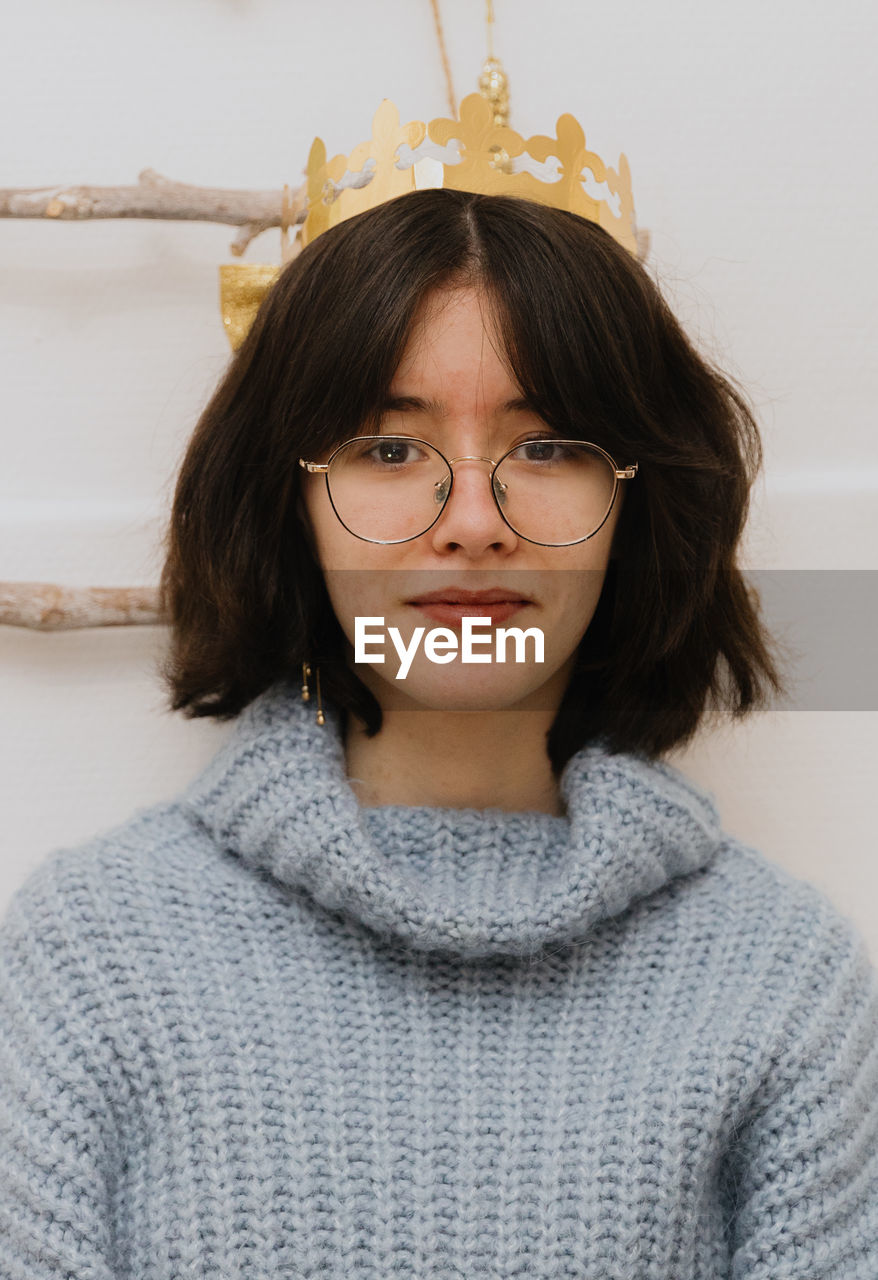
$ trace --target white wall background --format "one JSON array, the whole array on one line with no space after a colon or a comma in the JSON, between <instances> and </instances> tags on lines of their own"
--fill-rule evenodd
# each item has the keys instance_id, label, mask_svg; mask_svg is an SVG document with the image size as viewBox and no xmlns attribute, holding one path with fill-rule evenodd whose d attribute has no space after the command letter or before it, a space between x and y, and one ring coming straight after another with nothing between
<instances>
[{"instance_id":1,"label":"white wall background","mask_svg":"<svg viewBox=\"0 0 878 1280\"><path fill-rule=\"evenodd\" d=\"M496 0L495 47L512 80L512 125L524 134L551 132L558 114L571 110L585 126L589 144L613 164L623 149L631 164L639 225L652 232L651 269L701 349L749 388L765 435L766 469L754 497L746 563L762 569L878 569L878 451L874 431L876 254L872 212L878 204L878 168L874 164L876 9L868 0L739 0L734 6L674 0L584 6L580 0ZM6 12L0 60L0 186L133 183L143 167L196 185L263 188L297 185L315 132L333 155L363 140L381 97L393 97L404 120L448 113L429 0L327 0L319 5L288 0L29 1ZM222 226L138 221L64 223L0 220L0 579L100 585L155 583L159 567L158 539L185 442L230 354L218 310L217 265L228 260L233 230ZM44 634L0 627L0 770L3 818L0 905L49 850L72 844L181 789L223 742L231 728L167 713L153 669L165 636L159 627ZM825 892L858 924L878 961L878 859L873 812L878 756L878 711L778 711L698 741L677 763L717 793L726 827ZM458 99L474 89L485 48L483 0L440 0ZM250 247L247 260L280 262L279 235L270 232Z\"/></svg>"}]
</instances>

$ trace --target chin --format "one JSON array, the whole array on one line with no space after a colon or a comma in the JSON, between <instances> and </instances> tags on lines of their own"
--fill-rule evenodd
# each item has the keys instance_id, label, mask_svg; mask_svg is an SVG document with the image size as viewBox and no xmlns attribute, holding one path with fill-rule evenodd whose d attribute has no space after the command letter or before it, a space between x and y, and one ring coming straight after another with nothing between
<instances>
[{"instance_id":1,"label":"chin","mask_svg":"<svg viewBox=\"0 0 878 1280\"><path fill-rule=\"evenodd\" d=\"M382 676L379 687L372 686L380 703L388 708L481 713L506 710L527 710L544 711L557 705L557 691L547 686L547 678L541 673L520 672L513 678L502 672L480 673L476 678L471 671L446 671L440 674L410 672L404 681L393 683Z\"/></svg>"}]
</instances>

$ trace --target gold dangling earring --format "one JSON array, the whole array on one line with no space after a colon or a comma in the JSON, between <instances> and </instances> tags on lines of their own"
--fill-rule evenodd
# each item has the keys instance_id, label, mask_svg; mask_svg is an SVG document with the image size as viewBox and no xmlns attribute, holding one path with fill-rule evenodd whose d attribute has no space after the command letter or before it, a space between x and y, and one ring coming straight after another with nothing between
<instances>
[{"instance_id":1,"label":"gold dangling earring","mask_svg":"<svg viewBox=\"0 0 878 1280\"><path fill-rule=\"evenodd\" d=\"M316 669L317 697L317 713L316 718L317 724L321 726L325 724L325 719L322 707L320 681L319 665Z\"/></svg>"},{"instance_id":2,"label":"gold dangling earring","mask_svg":"<svg viewBox=\"0 0 878 1280\"><path fill-rule=\"evenodd\" d=\"M321 726L325 724L325 718L322 706L319 665L314 672L316 677L317 693L317 709L316 720L317 724ZM311 695L308 684L308 680L312 673L312 668L308 662L303 662L302 666L303 678L303 682L301 692L303 701L310 701Z\"/></svg>"}]
</instances>

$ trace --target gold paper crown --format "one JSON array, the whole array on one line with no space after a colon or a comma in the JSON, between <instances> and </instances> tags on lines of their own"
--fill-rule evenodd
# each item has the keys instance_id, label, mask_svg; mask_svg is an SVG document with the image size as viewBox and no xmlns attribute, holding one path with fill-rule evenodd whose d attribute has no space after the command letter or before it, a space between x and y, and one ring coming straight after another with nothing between
<instances>
[{"instance_id":1,"label":"gold paper crown","mask_svg":"<svg viewBox=\"0 0 878 1280\"><path fill-rule=\"evenodd\" d=\"M566 112L557 119L556 138L538 134L526 139L508 126L495 123L493 107L481 93L475 92L461 100L458 120L446 118L400 124L398 108L386 97L374 115L371 140L358 145L348 157L340 153L327 162L325 143L317 136L311 146L306 172L307 215L297 235L299 249L347 218L414 190L442 187L481 193L519 196L573 212L601 226L636 257L638 250L629 167L624 154L620 156L618 172L606 166L599 156L587 149L584 131L574 116ZM255 264L231 264L220 267L223 319L233 349L243 341L262 300L282 268ZM399 149L406 144L414 152L426 139L443 148L453 139L460 143L460 161L450 164L426 154L403 167L399 167ZM528 159L544 166L552 156L559 160L557 179L546 181L527 170ZM589 193L583 183L605 187L607 195ZM353 185L339 186L347 173Z\"/></svg>"}]
</instances>

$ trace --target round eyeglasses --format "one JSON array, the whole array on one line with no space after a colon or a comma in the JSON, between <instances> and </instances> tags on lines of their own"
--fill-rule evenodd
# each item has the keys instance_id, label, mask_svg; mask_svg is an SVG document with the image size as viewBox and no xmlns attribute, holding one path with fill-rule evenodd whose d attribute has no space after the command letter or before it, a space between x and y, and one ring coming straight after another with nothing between
<instances>
[{"instance_id":1,"label":"round eyeglasses","mask_svg":"<svg viewBox=\"0 0 878 1280\"><path fill-rule=\"evenodd\" d=\"M529 439L514 446L498 460L469 455L450 461L431 443L411 436L370 435L351 438L337 447L325 464L299 459L299 465L312 473L324 473L330 503L341 524L356 537L373 543L390 544L409 541L428 531L439 518L454 486L453 463L476 460L491 464L490 488L503 521L521 538L541 546L569 546L589 539L599 531L612 510L620 481L635 477L638 463L619 469L604 448L588 442L545 437Z\"/></svg>"}]
</instances>

